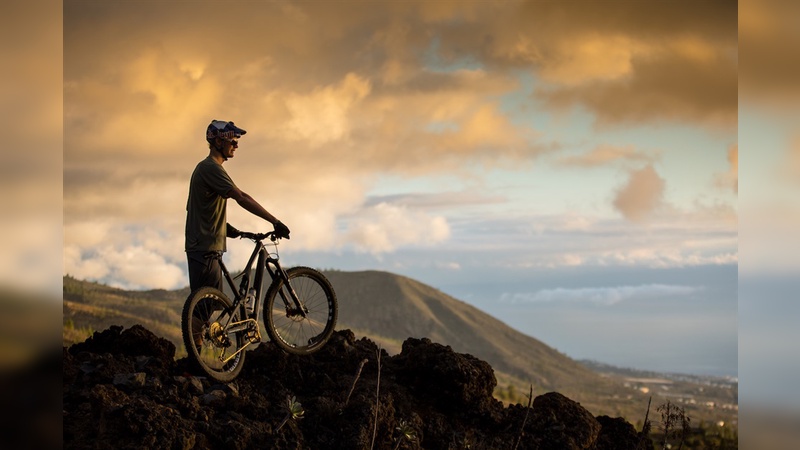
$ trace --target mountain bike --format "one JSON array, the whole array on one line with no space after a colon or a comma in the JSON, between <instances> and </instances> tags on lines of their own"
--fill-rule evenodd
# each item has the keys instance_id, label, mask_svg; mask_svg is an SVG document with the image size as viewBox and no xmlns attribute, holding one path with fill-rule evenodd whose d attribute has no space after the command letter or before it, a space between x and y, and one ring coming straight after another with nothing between
<instances>
[{"instance_id":1,"label":"mountain bike","mask_svg":"<svg viewBox=\"0 0 800 450\"><path fill-rule=\"evenodd\" d=\"M208 376L220 382L230 382L238 376L243 367L246 350L263 341L259 325L259 317L265 273L270 276L271 282L263 297L263 319L266 332L271 341L288 353L300 355L312 354L322 348L332 335L338 314L337 298L331 284L323 274L309 267L295 267L284 269L280 264L277 249L280 238L273 232L263 233L241 232L240 237L252 240L255 245L244 271L232 278L220 257L219 261L224 277L234 294L233 300L220 290L212 287L202 287L191 293L184 304L181 323L183 339L190 359ZM234 280L241 278L237 289Z\"/></svg>"}]
</instances>

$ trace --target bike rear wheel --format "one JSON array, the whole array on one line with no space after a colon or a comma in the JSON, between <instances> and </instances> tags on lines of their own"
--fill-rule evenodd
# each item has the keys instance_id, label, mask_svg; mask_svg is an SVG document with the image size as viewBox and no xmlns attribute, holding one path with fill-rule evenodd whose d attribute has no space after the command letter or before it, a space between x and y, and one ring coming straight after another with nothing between
<instances>
[{"instance_id":1,"label":"bike rear wheel","mask_svg":"<svg viewBox=\"0 0 800 450\"><path fill-rule=\"evenodd\" d=\"M306 267L294 267L286 271L288 278L288 286L281 277L276 277L269 289L265 300L264 319L267 332L271 340L288 353L304 355L316 352L329 340L334 330L338 314L337 300L333 288L325 276L317 270ZM290 287L296 294L304 311L298 310L290 293Z\"/></svg>"},{"instance_id":2,"label":"bike rear wheel","mask_svg":"<svg viewBox=\"0 0 800 450\"><path fill-rule=\"evenodd\" d=\"M241 312L233 310L231 300L217 288L203 287L190 294L185 303L182 315L182 334L189 358L209 377L221 382L230 382L240 373L245 359L245 352L240 350L247 345L246 333L241 326L232 327L231 325L242 322ZM231 331L236 328L240 331Z\"/></svg>"}]
</instances>

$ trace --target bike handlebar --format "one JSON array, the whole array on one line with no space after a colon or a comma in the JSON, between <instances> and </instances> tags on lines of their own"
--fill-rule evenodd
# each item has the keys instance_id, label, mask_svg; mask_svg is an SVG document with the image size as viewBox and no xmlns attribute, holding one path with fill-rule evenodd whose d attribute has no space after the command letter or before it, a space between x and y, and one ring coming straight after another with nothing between
<instances>
[{"instance_id":1,"label":"bike handlebar","mask_svg":"<svg viewBox=\"0 0 800 450\"><path fill-rule=\"evenodd\" d=\"M282 238L273 231L268 232L264 233L255 233L251 232L241 231L239 237L240 238L245 238L250 239L254 241L261 241L268 238L273 242L277 242L276 241Z\"/></svg>"}]
</instances>

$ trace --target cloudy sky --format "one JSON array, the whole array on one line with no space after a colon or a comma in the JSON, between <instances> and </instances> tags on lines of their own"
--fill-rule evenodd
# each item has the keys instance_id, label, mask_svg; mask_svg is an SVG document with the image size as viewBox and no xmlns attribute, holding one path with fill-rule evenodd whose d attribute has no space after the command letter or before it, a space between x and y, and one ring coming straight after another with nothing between
<instances>
[{"instance_id":1,"label":"cloudy sky","mask_svg":"<svg viewBox=\"0 0 800 450\"><path fill-rule=\"evenodd\" d=\"M183 236L188 181L195 164L208 154L203 132L211 119L231 120L247 131L234 158L224 164L234 181L292 229L292 239L280 247L287 263L345 270L381 269L413 277L474 305L571 356L645 368L735 375L737 370L738 171L737 8L733 2L448 2L296 2L115 2L67 0L63 12L64 157L63 164L64 273L125 288L178 288L187 285ZM241 229L268 230L267 224L229 204L229 221ZM249 250L245 242L230 242L227 264L235 268Z\"/></svg>"}]
</instances>

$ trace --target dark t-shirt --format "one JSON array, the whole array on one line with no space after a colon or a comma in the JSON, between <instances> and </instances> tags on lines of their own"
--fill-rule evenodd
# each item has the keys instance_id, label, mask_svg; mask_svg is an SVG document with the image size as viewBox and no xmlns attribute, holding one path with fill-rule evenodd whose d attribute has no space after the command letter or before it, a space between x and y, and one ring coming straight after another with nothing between
<instances>
[{"instance_id":1,"label":"dark t-shirt","mask_svg":"<svg viewBox=\"0 0 800 450\"><path fill-rule=\"evenodd\" d=\"M236 187L232 180L222 166L215 161L211 157L207 157L196 166L191 178L187 207L185 251L189 252L202 251L226 251L226 210L227 194L231 189Z\"/></svg>"}]
</instances>

